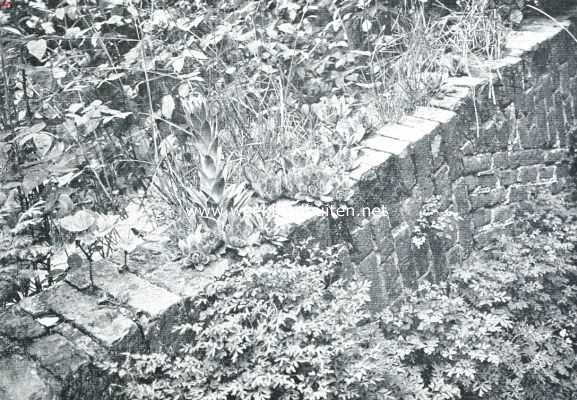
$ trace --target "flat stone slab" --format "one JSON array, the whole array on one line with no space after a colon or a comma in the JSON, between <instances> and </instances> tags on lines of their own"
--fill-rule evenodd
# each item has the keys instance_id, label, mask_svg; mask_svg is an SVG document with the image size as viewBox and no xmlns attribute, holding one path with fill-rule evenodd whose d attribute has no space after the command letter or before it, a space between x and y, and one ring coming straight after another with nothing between
<instances>
[{"instance_id":1,"label":"flat stone slab","mask_svg":"<svg viewBox=\"0 0 577 400\"><path fill-rule=\"evenodd\" d=\"M39 337L45 334L47 330L45 327L36 321L28 314L22 310L17 306L15 306L0 315L0 334L15 340L25 340Z\"/></svg>"},{"instance_id":2,"label":"flat stone slab","mask_svg":"<svg viewBox=\"0 0 577 400\"><path fill-rule=\"evenodd\" d=\"M80 367L89 363L90 359L86 355L79 352L73 344L63 337L57 334L53 334L35 340L28 348L28 353L42 365L46 369L64 381L71 374L75 373Z\"/></svg>"},{"instance_id":3,"label":"flat stone slab","mask_svg":"<svg viewBox=\"0 0 577 400\"><path fill-rule=\"evenodd\" d=\"M370 136L360 143L360 147L391 154L399 155L405 151L410 145L409 138L403 139L395 133L394 125L388 126L382 128L377 131L377 134ZM407 126L402 128L410 129Z\"/></svg>"},{"instance_id":4,"label":"flat stone slab","mask_svg":"<svg viewBox=\"0 0 577 400\"><path fill-rule=\"evenodd\" d=\"M453 111L451 111L439 108L432 107L418 106L413 114L413 116L420 118L440 122L438 123L446 124L450 123L458 115Z\"/></svg>"},{"instance_id":5,"label":"flat stone slab","mask_svg":"<svg viewBox=\"0 0 577 400\"><path fill-rule=\"evenodd\" d=\"M392 154L366 148L360 150L359 156L357 160L358 165L354 170L350 172L349 177L358 181L376 179L376 172L382 165L386 163L389 158L392 157Z\"/></svg>"},{"instance_id":6,"label":"flat stone slab","mask_svg":"<svg viewBox=\"0 0 577 400\"><path fill-rule=\"evenodd\" d=\"M61 316L102 343L108 349L120 351L138 350L141 345L142 338L137 325L127 317L121 314L118 309L107 305L99 304L95 297L79 291L66 283L60 283L33 297L35 299L20 305L24 310L31 313L55 313Z\"/></svg>"},{"instance_id":7,"label":"flat stone slab","mask_svg":"<svg viewBox=\"0 0 577 400\"><path fill-rule=\"evenodd\" d=\"M94 263L93 268L93 276L95 286L107 292L117 299L122 299L123 302L135 310L144 312L154 319L156 317L173 305L179 302L181 298L175 294L161 287L155 285L145 280L130 272L118 273L118 266L110 261L101 260ZM67 280L78 283L84 280L89 280L89 273L87 265L75 268L68 272L68 276ZM84 287L83 283L79 287Z\"/></svg>"},{"instance_id":8,"label":"flat stone slab","mask_svg":"<svg viewBox=\"0 0 577 400\"><path fill-rule=\"evenodd\" d=\"M181 264L176 262L170 262L155 266L147 271L140 271L141 275L146 279L160 286L166 287L170 291L184 297L195 297L200 294L203 289L226 271L231 261L227 259L220 259L206 266L203 271L199 271L192 268L183 268Z\"/></svg>"},{"instance_id":9,"label":"flat stone slab","mask_svg":"<svg viewBox=\"0 0 577 400\"><path fill-rule=\"evenodd\" d=\"M0 398L3 400L60 400L59 395L61 388L59 383L45 371L40 368L35 362L21 355L15 355L5 358L0 358Z\"/></svg>"}]
</instances>

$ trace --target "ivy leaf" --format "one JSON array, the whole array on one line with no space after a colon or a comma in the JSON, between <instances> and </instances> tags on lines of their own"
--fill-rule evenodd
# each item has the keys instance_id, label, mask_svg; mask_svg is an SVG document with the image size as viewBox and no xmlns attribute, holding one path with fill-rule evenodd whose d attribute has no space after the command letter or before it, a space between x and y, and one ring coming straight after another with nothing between
<instances>
[{"instance_id":1,"label":"ivy leaf","mask_svg":"<svg viewBox=\"0 0 577 400\"><path fill-rule=\"evenodd\" d=\"M45 54L47 49L47 45L45 40L44 39L40 39L38 40L34 40L27 43L27 48L30 54L34 57L40 61L41 61Z\"/></svg>"},{"instance_id":2,"label":"ivy leaf","mask_svg":"<svg viewBox=\"0 0 577 400\"><path fill-rule=\"evenodd\" d=\"M69 232L74 233L78 233L86 231L92 227L96 221L94 217L89 211L85 210L80 210L72 215L70 215L60 219L59 223L61 228Z\"/></svg>"}]
</instances>

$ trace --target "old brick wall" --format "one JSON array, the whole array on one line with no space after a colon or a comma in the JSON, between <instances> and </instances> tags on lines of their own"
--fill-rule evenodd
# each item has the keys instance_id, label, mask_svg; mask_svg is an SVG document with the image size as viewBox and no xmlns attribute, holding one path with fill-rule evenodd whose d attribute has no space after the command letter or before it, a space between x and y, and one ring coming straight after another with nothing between
<instances>
[{"instance_id":1,"label":"old brick wall","mask_svg":"<svg viewBox=\"0 0 577 400\"><path fill-rule=\"evenodd\" d=\"M560 20L561 25L545 19L535 19L527 22L519 32L512 33L508 39L505 59L480 67L478 76L449 79L449 92L442 98L434 99L428 107L420 107L397 124L386 126L363 143L366 149L362 159L362 166L352 173L356 180L354 202L355 208L385 205L388 215L348 219L354 260L360 262L359 271L372 281L373 307L377 310L394 295L399 287L412 284L423 275L438 278L446 272L446 266L463 260L476 248L482 248L494 237L510 228L516 205L538 192L547 191L557 193L565 188L569 178L570 162L570 137L577 127L577 44L563 28L576 35L576 22L570 18ZM441 196L441 208L456 212L460 217L450 239L425 244L420 250L412 242L414 224L424 202L433 195Z\"/></svg>"}]
</instances>

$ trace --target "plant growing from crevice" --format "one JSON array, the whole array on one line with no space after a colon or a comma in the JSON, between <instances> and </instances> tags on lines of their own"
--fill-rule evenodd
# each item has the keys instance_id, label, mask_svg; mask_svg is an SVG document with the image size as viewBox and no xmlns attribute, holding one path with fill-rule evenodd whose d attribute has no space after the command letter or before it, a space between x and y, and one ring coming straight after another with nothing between
<instances>
[{"instance_id":1,"label":"plant growing from crevice","mask_svg":"<svg viewBox=\"0 0 577 400\"><path fill-rule=\"evenodd\" d=\"M184 257L182 262L187 266L201 269L213 259L216 253L232 249L238 252L259 243L263 235L262 228L269 225L264 221L266 217L254 201L252 191L247 188L245 183L230 183L229 178L231 163L224 156L214 121L205 100L190 100L182 102L189 128L185 141L191 141L199 160L198 171L198 186L185 181L172 169L171 154L167 153L164 159L164 175L170 179L168 183L158 182L156 188L161 195L170 198L182 208L176 211L184 215L188 225L184 227L188 233L177 242Z\"/></svg>"},{"instance_id":2,"label":"plant growing from crevice","mask_svg":"<svg viewBox=\"0 0 577 400\"><path fill-rule=\"evenodd\" d=\"M461 217L455 212L448 208L442 208L442 197L437 195L426 200L423 204L413 226L411 241L413 246L419 251L424 252L424 259L429 260L426 271L418 280L422 280L429 276L433 268L434 258L433 253L441 253L445 246L444 244L452 241L457 229L457 224Z\"/></svg>"}]
</instances>

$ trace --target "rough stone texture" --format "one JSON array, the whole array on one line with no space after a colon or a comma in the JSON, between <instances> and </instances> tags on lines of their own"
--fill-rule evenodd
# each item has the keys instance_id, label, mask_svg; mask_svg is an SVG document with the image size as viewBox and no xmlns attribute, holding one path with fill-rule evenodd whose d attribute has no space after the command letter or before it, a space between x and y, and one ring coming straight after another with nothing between
<instances>
[{"instance_id":1,"label":"rough stone texture","mask_svg":"<svg viewBox=\"0 0 577 400\"><path fill-rule=\"evenodd\" d=\"M0 398L3 400L60 400L60 396L61 386L58 381L35 362L24 356L15 354L5 358L0 358Z\"/></svg>"},{"instance_id":2,"label":"rough stone texture","mask_svg":"<svg viewBox=\"0 0 577 400\"><path fill-rule=\"evenodd\" d=\"M354 205L359 207L368 202L372 206L384 205L388 212L385 230L357 222L350 241L358 248L363 270L373 278L371 291L377 304L391 298L392 283L382 281L387 271L397 271L391 278L406 285L424 275L433 279L443 275L446 265L462 261L475 248L483 247L508 229L517 204L544 190L554 192L561 191L570 173L569 138L573 133L576 120L577 76L577 47L557 24L545 19L533 19L508 38L507 56L500 60L488 62L485 69L477 71L480 76L452 78L447 82L448 92L444 97L433 99L428 107L418 107L412 115L402 118L398 124L386 125L378 130L378 135L402 141L401 151L387 151L390 141L370 138L366 145L374 151L370 162L364 161L368 167L356 174ZM442 245L431 242L417 248L412 241L412 230L422 205L433 194L440 196L441 208L456 212L462 218L456 223L454 240ZM407 154L407 147L414 163L400 163L399 154ZM563 27L572 25L567 18L560 18ZM366 172L369 168L373 173L370 177Z\"/></svg>"}]
</instances>

